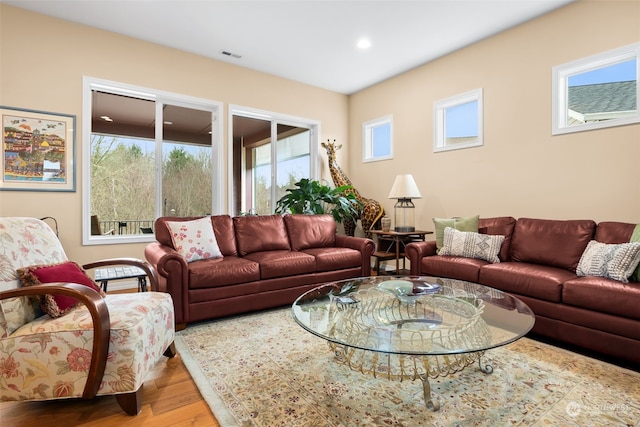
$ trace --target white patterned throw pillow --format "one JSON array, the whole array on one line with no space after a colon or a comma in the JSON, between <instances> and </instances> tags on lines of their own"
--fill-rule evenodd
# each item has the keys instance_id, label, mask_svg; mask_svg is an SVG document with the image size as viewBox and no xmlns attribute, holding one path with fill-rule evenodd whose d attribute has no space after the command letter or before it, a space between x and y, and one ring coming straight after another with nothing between
<instances>
[{"instance_id":1,"label":"white patterned throw pillow","mask_svg":"<svg viewBox=\"0 0 640 427\"><path fill-rule=\"evenodd\" d=\"M443 246L438 253L440 255L445 255L460 256L470 258L482 259L492 263L499 263L500 261L498 256L500 249L505 237L501 235L490 235L471 232L463 232L450 227L446 227L444 233Z\"/></svg>"},{"instance_id":2,"label":"white patterned throw pillow","mask_svg":"<svg viewBox=\"0 0 640 427\"><path fill-rule=\"evenodd\" d=\"M217 243L210 217L204 217L196 220L186 221L167 221L166 224L169 230L175 250L188 262L192 262L198 260L212 258L221 258L222 254Z\"/></svg>"},{"instance_id":3,"label":"white patterned throw pillow","mask_svg":"<svg viewBox=\"0 0 640 427\"><path fill-rule=\"evenodd\" d=\"M593 240L590 241L580 259L576 272L578 276L593 276L610 278L624 283L628 283L628 279L640 262L640 242L619 244L606 244Z\"/></svg>"}]
</instances>

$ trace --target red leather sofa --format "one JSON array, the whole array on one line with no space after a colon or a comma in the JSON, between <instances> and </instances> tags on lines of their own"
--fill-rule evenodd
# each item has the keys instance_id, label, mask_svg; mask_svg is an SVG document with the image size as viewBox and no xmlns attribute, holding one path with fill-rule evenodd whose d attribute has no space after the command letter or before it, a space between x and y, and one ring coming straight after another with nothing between
<instances>
[{"instance_id":1,"label":"red leather sofa","mask_svg":"<svg viewBox=\"0 0 640 427\"><path fill-rule=\"evenodd\" d=\"M289 215L244 216L234 217L220 215L211 217L215 236L223 257L200 260L188 263L174 248L166 221L189 221L197 218L160 217L156 220L154 229L157 242L151 243L145 248L145 257L157 270L160 290L170 293L175 306L176 330L183 329L188 323L290 304L301 294L317 285L325 282L370 275L370 258L376 246L371 239L346 236L336 234L336 223L331 215Z\"/></svg>"},{"instance_id":2,"label":"red leather sofa","mask_svg":"<svg viewBox=\"0 0 640 427\"><path fill-rule=\"evenodd\" d=\"M617 222L602 222L598 224L590 220L568 220L564 221L526 218L499 217L495 218L479 218L479 233L505 236L499 255L500 263L490 263L481 259L436 255L436 241L410 243L405 250L411 264L411 274L459 279L479 283L513 294L528 304L535 314L536 322L532 332L640 366L640 282L625 283L607 278L591 276L577 276L576 271L583 252L591 240L609 244L629 242L636 224Z\"/></svg>"}]
</instances>

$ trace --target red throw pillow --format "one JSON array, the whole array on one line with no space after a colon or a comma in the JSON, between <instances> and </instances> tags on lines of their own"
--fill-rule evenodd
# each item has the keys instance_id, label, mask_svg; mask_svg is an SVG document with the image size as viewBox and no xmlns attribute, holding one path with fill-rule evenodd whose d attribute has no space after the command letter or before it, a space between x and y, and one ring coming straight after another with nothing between
<instances>
[{"instance_id":1,"label":"red throw pillow","mask_svg":"<svg viewBox=\"0 0 640 427\"><path fill-rule=\"evenodd\" d=\"M63 263L48 265L36 265L18 269L17 273L20 279L25 286L31 286L41 284L58 282L79 284L87 286L99 292L101 296L105 296L101 289L85 272L76 262L68 261ZM42 308L47 314L53 318L61 316L65 314L74 308L79 304L78 300L74 298L62 295L53 295L47 294L40 296L40 304Z\"/></svg>"}]
</instances>

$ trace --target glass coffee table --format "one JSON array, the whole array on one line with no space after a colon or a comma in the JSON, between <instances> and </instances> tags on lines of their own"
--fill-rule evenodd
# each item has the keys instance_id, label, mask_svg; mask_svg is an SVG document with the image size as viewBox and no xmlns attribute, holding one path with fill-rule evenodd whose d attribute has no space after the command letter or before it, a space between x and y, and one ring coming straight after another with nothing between
<instances>
[{"instance_id":1,"label":"glass coffee table","mask_svg":"<svg viewBox=\"0 0 640 427\"><path fill-rule=\"evenodd\" d=\"M295 321L306 330L326 340L337 361L356 371L391 380L422 380L426 407L435 412L441 406L432 395L429 379L453 374L477 362L481 371L488 374L493 371L492 365L482 365L481 358L487 350L513 342L523 336L533 327L535 320L533 312L524 302L499 290L474 283L456 280L430 277L401 277L380 276L344 280L325 284L304 293L293 303L292 312Z\"/></svg>"}]
</instances>

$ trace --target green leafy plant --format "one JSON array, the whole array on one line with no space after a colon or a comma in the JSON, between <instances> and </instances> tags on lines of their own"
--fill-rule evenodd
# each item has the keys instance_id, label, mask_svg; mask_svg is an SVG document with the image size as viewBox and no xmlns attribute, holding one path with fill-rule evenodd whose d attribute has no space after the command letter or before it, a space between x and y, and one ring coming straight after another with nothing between
<instances>
[{"instance_id":1,"label":"green leafy plant","mask_svg":"<svg viewBox=\"0 0 640 427\"><path fill-rule=\"evenodd\" d=\"M287 193L276 202L275 213L282 213L290 212L294 214L317 214L330 213L338 223L351 220L355 221L359 213L361 207L360 203L353 194L347 191L353 187L349 186L343 186L332 188L315 180L311 180L304 178L294 184L296 188L286 189Z\"/></svg>"}]
</instances>

